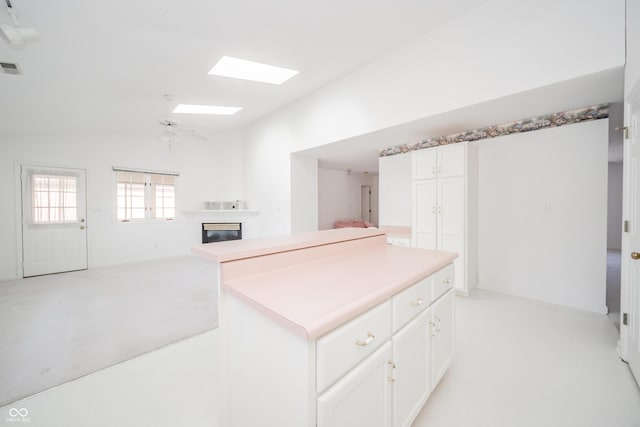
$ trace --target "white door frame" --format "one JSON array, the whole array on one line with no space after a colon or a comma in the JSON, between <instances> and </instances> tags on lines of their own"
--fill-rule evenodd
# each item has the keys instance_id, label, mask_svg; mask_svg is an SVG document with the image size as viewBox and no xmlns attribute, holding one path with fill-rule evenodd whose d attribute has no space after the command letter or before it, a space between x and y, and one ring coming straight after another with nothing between
<instances>
[{"instance_id":1,"label":"white door frame","mask_svg":"<svg viewBox=\"0 0 640 427\"><path fill-rule=\"evenodd\" d=\"M77 166L74 166L26 161L14 161L14 173L15 209L16 251L16 278L20 279L24 278L24 272L23 263L24 259L23 252L22 221L22 211L23 207L22 198L22 167L37 167L63 169L77 169L84 170L86 175L86 168ZM85 199L88 203L87 192L85 184ZM87 247L87 267L88 265L88 245ZM87 205L87 217L88 215L88 204ZM87 237L87 246L88 244L88 235Z\"/></svg>"}]
</instances>

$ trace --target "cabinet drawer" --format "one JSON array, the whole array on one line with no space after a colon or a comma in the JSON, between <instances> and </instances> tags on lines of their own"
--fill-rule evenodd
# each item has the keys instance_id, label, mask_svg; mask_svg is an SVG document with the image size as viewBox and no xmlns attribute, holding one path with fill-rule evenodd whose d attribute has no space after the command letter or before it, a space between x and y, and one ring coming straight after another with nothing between
<instances>
[{"instance_id":1,"label":"cabinet drawer","mask_svg":"<svg viewBox=\"0 0 640 427\"><path fill-rule=\"evenodd\" d=\"M423 279L399 293L392 298L393 328L393 332L397 331L419 313L424 309L430 305L432 298L431 281L431 276Z\"/></svg>"},{"instance_id":2,"label":"cabinet drawer","mask_svg":"<svg viewBox=\"0 0 640 427\"><path fill-rule=\"evenodd\" d=\"M454 286L455 282L455 272L453 263L449 265L440 270L436 272L432 275L433 280L432 289L432 301L434 301Z\"/></svg>"},{"instance_id":3,"label":"cabinet drawer","mask_svg":"<svg viewBox=\"0 0 640 427\"><path fill-rule=\"evenodd\" d=\"M322 392L391 337L391 300L377 306L342 326L318 339L316 346L317 355L316 386L318 393Z\"/></svg>"}]
</instances>

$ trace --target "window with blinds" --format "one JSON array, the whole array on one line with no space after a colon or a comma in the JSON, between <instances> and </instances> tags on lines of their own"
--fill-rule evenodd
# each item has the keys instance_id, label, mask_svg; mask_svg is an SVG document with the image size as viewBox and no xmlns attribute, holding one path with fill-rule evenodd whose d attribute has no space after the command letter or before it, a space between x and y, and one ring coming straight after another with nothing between
<instances>
[{"instance_id":1,"label":"window with blinds","mask_svg":"<svg viewBox=\"0 0 640 427\"><path fill-rule=\"evenodd\" d=\"M116 204L116 211L117 221L128 222L154 220L173 220L175 216L175 175L168 175L157 173L126 171L116 171L117 181Z\"/></svg>"}]
</instances>

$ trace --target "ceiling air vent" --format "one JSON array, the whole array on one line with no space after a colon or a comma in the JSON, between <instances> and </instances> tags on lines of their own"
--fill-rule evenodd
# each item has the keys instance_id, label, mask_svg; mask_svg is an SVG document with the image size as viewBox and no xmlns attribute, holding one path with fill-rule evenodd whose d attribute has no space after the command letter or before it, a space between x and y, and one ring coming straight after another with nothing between
<instances>
[{"instance_id":1,"label":"ceiling air vent","mask_svg":"<svg viewBox=\"0 0 640 427\"><path fill-rule=\"evenodd\" d=\"M0 62L0 71L7 74L20 75L22 75L22 72L18 65L19 64L11 63Z\"/></svg>"}]
</instances>

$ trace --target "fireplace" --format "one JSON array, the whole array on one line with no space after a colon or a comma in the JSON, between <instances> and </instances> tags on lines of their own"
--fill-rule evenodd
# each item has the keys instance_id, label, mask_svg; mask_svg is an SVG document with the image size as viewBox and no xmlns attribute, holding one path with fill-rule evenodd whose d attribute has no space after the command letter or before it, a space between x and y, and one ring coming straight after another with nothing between
<instances>
[{"instance_id":1,"label":"fireplace","mask_svg":"<svg viewBox=\"0 0 640 427\"><path fill-rule=\"evenodd\" d=\"M202 243L209 243L233 240L238 240L242 239L242 223L202 223Z\"/></svg>"}]
</instances>

